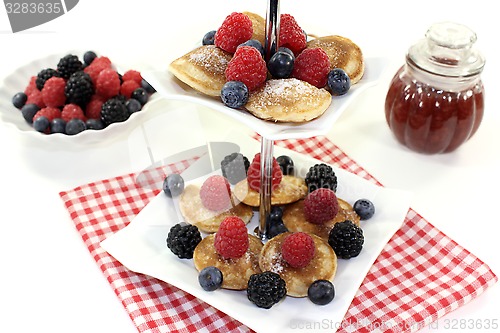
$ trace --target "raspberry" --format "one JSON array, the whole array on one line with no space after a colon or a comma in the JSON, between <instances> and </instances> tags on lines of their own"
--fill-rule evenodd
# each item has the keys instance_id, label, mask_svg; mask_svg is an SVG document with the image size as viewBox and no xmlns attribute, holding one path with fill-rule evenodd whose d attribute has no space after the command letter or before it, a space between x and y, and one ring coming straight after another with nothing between
<instances>
[{"instance_id":1,"label":"raspberry","mask_svg":"<svg viewBox=\"0 0 500 333\"><path fill-rule=\"evenodd\" d=\"M302 232L295 232L285 237L281 245L281 251L283 259L291 266L295 268L302 268L308 265L314 256L315 252L315 246L314 241L310 235L306 233Z\"/></svg>"},{"instance_id":2,"label":"raspberry","mask_svg":"<svg viewBox=\"0 0 500 333\"><path fill-rule=\"evenodd\" d=\"M83 111L78 105L74 104L66 104L63 108L61 113L61 117L64 121L68 122L72 119L77 118L86 121L86 119L85 115Z\"/></svg>"},{"instance_id":3,"label":"raspberry","mask_svg":"<svg viewBox=\"0 0 500 333\"><path fill-rule=\"evenodd\" d=\"M42 90L46 81L52 77L54 76L59 77L61 76L59 72L56 70L52 68L45 68L38 73L36 79L36 86L38 90Z\"/></svg>"},{"instance_id":4,"label":"raspberry","mask_svg":"<svg viewBox=\"0 0 500 333\"><path fill-rule=\"evenodd\" d=\"M64 79L59 77L54 76L45 81L44 85L41 91L43 100L46 106L55 107L59 107L64 105L66 101L65 89L66 83Z\"/></svg>"},{"instance_id":5,"label":"raspberry","mask_svg":"<svg viewBox=\"0 0 500 333\"><path fill-rule=\"evenodd\" d=\"M101 117L101 111L104 101L101 97L97 95L93 95L90 100L85 109L85 116L90 119L100 119Z\"/></svg>"},{"instance_id":6,"label":"raspberry","mask_svg":"<svg viewBox=\"0 0 500 333\"><path fill-rule=\"evenodd\" d=\"M339 208L338 201L335 193L333 190L325 188L321 188L309 193L304 200L304 214L307 221L314 224L322 224L333 219L337 215Z\"/></svg>"},{"instance_id":7,"label":"raspberry","mask_svg":"<svg viewBox=\"0 0 500 333\"><path fill-rule=\"evenodd\" d=\"M252 38L253 32L252 22L248 16L242 13L233 12L233 13L227 16L217 31L214 38L214 42L216 46L229 53L235 53L237 47L241 44Z\"/></svg>"},{"instance_id":8,"label":"raspberry","mask_svg":"<svg viewBox=\"0 0 500 333\"><path fill-rule=\"evenodd\" d=\"M92 61L90 65L84 68L84 72L90 75L91 78L94 85L100 72L105 69L110 68L111 68L112 64L109 58L101 56L101 57L96 58Z\"/></svg>"},{"instance_id":9,"label":"raspberry","mask_svg":"<svg viewBox=\"0 0 500 333\"><path fill-rule=\"evenodd\" d=\"M215 235L214 244L216 250L219 255L226 259L232 259L240 258L247 250L249 246L249 241L248 232L245 224L242 219L236 216L231 216L225 218L221 223L218 230Z\"/></svg>"},{"instance_id":10,"label":"raspberry","mask_svg":"<svg viewBox=\"0 0 500 333\"><path fill-rule=\"evenodd\" d=\"M140 85L142 81L142 77L140 72L135 70L129 70L125 72L122 77L123 82L130 80L134 81Z\"/></svg>"},{"instance_id":11,"label":"raspberry","mask_svg":"<svg viewBox=\"0 0 500 333\"><path fill-rule=\"evenodd\" d=\"M320 48L311 48L303 51L297 56L294 63L294 67L291 75L296 78L307 82L319 88L322 88L326 86L330 69L330 61L328 56L324 50Z\"/></svg>"},{"instance_id":12,"label":"raspberry","mask_svg":"<svg viewBox=\"0 0 500 333\"><path fill-rule=\"evenodd\" d=\"M51 121L57 118L61 118L61 113L60 109L53 107L47 107L40 109L35 115L33 118L33 121L42 116L46 117L49 121Z\"/></svg>"},{"instance_id":13,"label":"raspberry","mask_svg":"<svg viewBox=\"0 0 500 333\"><path fill-rule=\"evenodd\" d=\"M227 81L241 81L246 85L249 91L252 91L263 84L266 80L267 76L267 69L266 64L260 53L256 48L248 46L242 46L237 49L233 57L229 62L226 69L225 74Z\"/></svg>"},{"instance_id":14,"label":"raspberry","mask_svg":"<svg viewBox=\"0 0 500 333\"><path fill-rule=\"evenodd\" d=\"M37 76L32 76L28 84L25 88L24 92L26 95L30 95L33 91L39 90L36 84Z\"/></svg>"},{"instance_id":15,"label":"raspberry","mask_svg":"<svg viewBox=\"0 0 500 333\"><path fill-rule=\"evenodd\" d=\"M120 88L120 94L126 97L127 99L130 98L133 91L138 88L141 87L140 83L138 83L134 80L130 79L126 80L124 80Z\"/></svg>"},{"instance_id":16,"label":"raspberry","mask_svg":"<svg viewBox=\"0 0 500 333\"><path fill-rule=\"evenodd\" d=\"M110 68L102 70L97 77L96 84L95 83L96 93L104 98L110 98L115 96L119 94L120 90L120 79L118 73L114 70Z\"/></svg>"},{"instance_id":17,"label":"raspberry","mask_svg":"<svg viewBox=\"0 0 500 333\"><path fill-rule=\"evenodd\" d=\"M36 89L32 91L27 95L27 99L26 104L34 104L38 106L39 108L43 108L46 106L44 102L43 101L42 93L38 90Z\"/></svg>"},{"instance_id":18,"label":"raspberry","mask_svg":"<svg viewBox=\"0 0 500 333\"><path fill-rule=\"evenodd\" d=\"M281 14L280 19L279 46L280 47L285 47L289 49L297 56L305 49L307 45L307 41L306 36L303 30L297 23L295 19L292 15L288 14Z\"/></svg>"},{"instance_id":19,"label":"raspberry","mask_svg":"<svg viewBox=\"0 0 500 333\"><path fill-rule=\"evenodd\" d=\"M249 187L253 190L260 192L260 168L261 158L260 153L257 153L254 158L248 170L247 175L247 179ZM272 190L276 190L280 183L282 179L283 175L280 167L276 159L273 156L272 175Z\"/></svg>"},{"instance_id":20,"label":"raspberry","mask_svg":"<svg viewBox=\"0 0 500 333\"><path fill-rule=\"evenodd\" d=\"M200 197L203 205L208 209L214 211L219 211L229 209L231 206L231 201L230 194L231 192L229 183L225 177L218 175L213 175L206 179L200 189Z\"/></svg>"}]
</instances>

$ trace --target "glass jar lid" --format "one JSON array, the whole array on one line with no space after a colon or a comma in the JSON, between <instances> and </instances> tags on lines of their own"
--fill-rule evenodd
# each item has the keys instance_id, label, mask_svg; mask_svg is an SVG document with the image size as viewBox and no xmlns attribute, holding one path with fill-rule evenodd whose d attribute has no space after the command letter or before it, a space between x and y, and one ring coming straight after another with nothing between
<instances>
[{"instance_id":1,"label":"glass jar lid","mask_svg":"<svg viewBox=\"0 0 500 333\"><path fill-rule=\"evenodd\" d=\"M483 57L473 46L477 39L476 34L470 29L463 25L451 22L443 22L432 25L426 33L425 38L410 47L407 56L408 60L424 71L443 76L458 77L468 77L480 74L483 69L485 62Z\"/></svg>"}]
</instances>

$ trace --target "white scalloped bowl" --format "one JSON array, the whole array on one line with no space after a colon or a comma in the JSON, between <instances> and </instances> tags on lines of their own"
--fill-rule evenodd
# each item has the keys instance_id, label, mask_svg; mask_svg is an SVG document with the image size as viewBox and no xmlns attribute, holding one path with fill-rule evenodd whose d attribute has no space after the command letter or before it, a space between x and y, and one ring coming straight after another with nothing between
<instances>
[{"instance_id":1,"label":"white scalloped bowl","mask_svg":"<svg viewBox=\"0 0 500 333\"><path fill-rule=\"evenodd\" d=\"M48 67L55 68L60 58L69 53L79 55L83 55L83 51L70 51L63 54L52 54L35 60L18 68L0 82L0 121L15 130L30 140L38 140L43 144L47 144L60 147L78 145L88 145L109 143L131 128L136 126L139 118L151 108L160 97L157 93L152 94L142 110L131 115L127 121L112 124L101 130L86 130L75 135L68 135L59 133L47 134L37 132L23 117L21 111L12 104L12 97L17 93L23 91L28 84L31 77L35 75L41 70Z\"/></svg>"}]
</instances>

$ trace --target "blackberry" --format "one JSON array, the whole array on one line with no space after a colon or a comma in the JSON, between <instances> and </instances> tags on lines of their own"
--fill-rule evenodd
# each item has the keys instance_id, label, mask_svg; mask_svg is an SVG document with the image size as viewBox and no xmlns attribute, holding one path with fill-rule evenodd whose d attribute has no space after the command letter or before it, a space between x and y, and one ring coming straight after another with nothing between
<instances>
[{"instance_id":1,"label":"blackberry","mask_svg":"<svg viewBox=\"0 0 500 333\"><path fill-rule=\"evenodd\" d=\"M83 68L83 64L80 60L77 55L68 54L60 59L57 65L57 70L63 78L68 79L74 73L82 70Z\"/></svg>"},{"instance_id":2,"label":"blackberry","mask_svg":"<svg viewBox=\"0 0 500 333\"><path fill-rule=\"evenodd\" d=\"M45 68L40 71L37 75L37 77L35 81L37 89L41 91L43 88L46 81L52 77L61 77L60 73L56 70L52 68Z\"/></svg>"},{"instance_id":3,"label":"blackberry","mask_svg":"<svg viewBox=\"0 0 500 333\"><path fill-rule=\"evenodd\" d=\"M103 122L106 126L110 125L111 123L122 122L128 119L129 115L125 102L121 99L116 97L117 98L111 98L106 101L102 106L101 113L101 118Z\"/></svg>"},{"instance_id":4,"label":"blackberry","mask_svg":"<svg viewBox=\"0 0 500 333\"><path fill-rule=\"evenodd\" d=\"M247 292L247 296L249 300L259 307L268 309L285 297L287 292L286 287L286 282L276 273L269 271L253 274L249 277Z\"/></svg>"},{"instance_id":5,"label":"blackberry","mask_svg":"<svg viewBox=\"0 0 500 333\"><path fill-rule=\"evenodd\" d=\"M178 257L182 259L192 259L194 250L197 245L202 240L200 232L196 226L183 223L179 223L170 228L166 241L168 248Z\"/></svg>"},{"instance_id":6,"label":"blackberry","mask_svg":"<svg viewBox=\"0 0 500 333\"><path fill-rule=\"evenodd\" d=\"M334 251L337 256L342 259L349 259L358 256L362 249L364 242L364 237L362 229L349 220L346 220L342 222L336 223L332 229L329 234L328 242Z\"/></svg>"},{"instance_id":7,"label":"blackberry","mask_svg":"<svg viewBox=\"0 0 500 333\"><path fill-rule=\"evenodd\" d=\"M94 93L94 86L91 77L86 73L82 71L79 71L72 74L69 78L66 84L65 89L65 94L67 98L66 104L72 103L76 104L83 108L84 108L91 98Z\"/></svg>"},{"instance_id":8,"label":"blackberry","mask_svg":"<svg viewBox=\"0 0 500 333\"><path fill-rule=\"evenodd\" d=\"M221 167L222 175L233 185L246 178L247 172L250 165L249 159L240 153L234 153L226 156L221 162Z\"/></svg>"},{"instance_id":9,"label":"blackberry","mask_svg":"<svg viewBox=\"0 0 500 333\"><path fill-rule=\"evenodd\" d=\"M332 190L335 192L337 188L337 178L335 173L331 167L323 163L319 164L316 164L310 168L305 177L305 181L308 187L308 191L311 192L319 188L327 188Z\"/></svg>"}]
</instances>

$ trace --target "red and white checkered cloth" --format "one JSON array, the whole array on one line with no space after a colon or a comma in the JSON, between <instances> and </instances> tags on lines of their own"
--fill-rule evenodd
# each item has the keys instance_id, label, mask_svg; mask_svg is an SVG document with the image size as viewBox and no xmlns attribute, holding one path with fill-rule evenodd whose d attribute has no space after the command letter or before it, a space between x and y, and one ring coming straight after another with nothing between
<instances>
[{"instance_id":1,"label":"red and white checkered cloth","mask_svg":"<svg viewBox=\"0 0 500 333\"><path fill-rule=\"evenodd\" d=\"M388 243L370 270L355 297L340 327L339 332L413 332L422 328L481 294L499 279L486 264L437 229L411 208L401 228ZM252 332L249 328L220 311L176 287L151 277L129 271L98 245L110 235L125 227L160 190L159 186L143 186L152 180L163 180L164 176L172 172L180 172L190 164L192 160L173 165L150 170L151 174L131 174L91 183L60 193L72 220L93 257L140 332ZM309 139L276 141L275 144L305 154L349 171L380 185L375 179L331 142L323 136Z\"/></svg>"}]
</instances>

